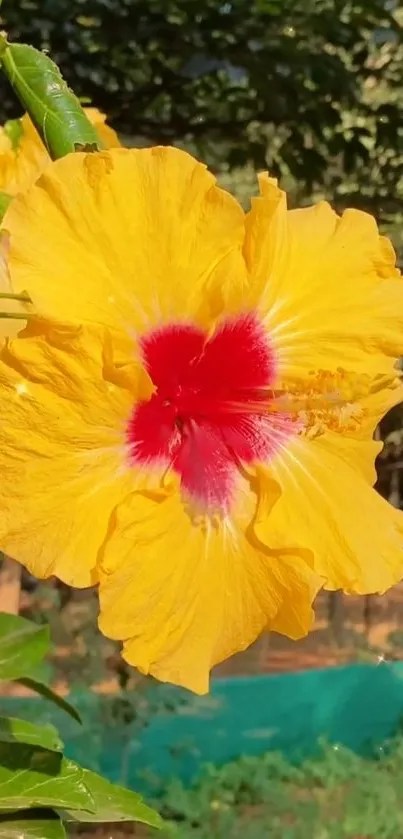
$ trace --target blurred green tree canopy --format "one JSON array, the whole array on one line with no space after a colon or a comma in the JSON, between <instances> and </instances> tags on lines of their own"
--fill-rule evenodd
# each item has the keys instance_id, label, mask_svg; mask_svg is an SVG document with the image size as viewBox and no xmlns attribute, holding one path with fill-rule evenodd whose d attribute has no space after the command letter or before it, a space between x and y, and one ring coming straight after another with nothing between
<instances>
[{"instance_id":1,"label":"blurred green tree canopy","mask_svg":"<svg viewBox=\"0 0 403 839\"><path fill-rule=\"evenodd\" d=\"M74 91L106 112L115 128L146 143L180 143L193 149L218 170L240 167L268 168L294 182L298 200L324 190L340 207L347 203L367 208L385 220L395 219L403 193L403 13L397 0L176 0L2 0L1 21L11 40L25 41L49 51ZM16 104L5 82L1 82L2 119L16 115Z\"/></svg>"}]
</instances>

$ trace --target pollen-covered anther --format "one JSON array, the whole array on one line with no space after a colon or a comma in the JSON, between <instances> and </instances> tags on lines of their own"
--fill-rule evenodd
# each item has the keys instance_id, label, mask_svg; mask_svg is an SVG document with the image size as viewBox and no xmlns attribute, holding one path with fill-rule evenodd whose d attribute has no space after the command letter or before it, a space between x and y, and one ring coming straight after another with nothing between
<instances>
[{"instance_id":1,"label":"pollen-covered anther","mask_svg":"<svg viewBox=\"0 0 403 839\"><path fill-rule=\"evenodd\" d=\"M298 416L300 420L300 434L313 438L330 430L342 433L345 432L353 432L358 429L365 415L363 407L356 403L346 403L327 410L311 411L300 412Z\"/></svg>"},{"instance_id":2,"label":"pollen-covered anther","mask_svg":"<svg viewBox=\"0 0 403 839\"><path fill-rule=\"evenodd\" d=\"M277 392L271 403L271 409L283 411L298 418L299 424L299 434L312 438L323 434L328 430L340 432L349 432L356 431L359 427L365 414L361 399L369 394L372 381L365 375L360 376L354 375L340 368L336 371L311 371L304 381L296 380L288 382L281 392Z\"/></svg>"}]
</instances>

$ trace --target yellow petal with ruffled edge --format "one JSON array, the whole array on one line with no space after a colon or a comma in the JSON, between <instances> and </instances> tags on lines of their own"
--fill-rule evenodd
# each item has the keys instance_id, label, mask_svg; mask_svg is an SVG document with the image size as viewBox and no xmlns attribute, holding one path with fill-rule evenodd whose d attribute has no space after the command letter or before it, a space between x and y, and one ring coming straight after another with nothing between
<instances>
[{"instance_id":1,"label":"yellow petal with ruffled edge","mask_svg":"<svg viewBox=\"0 0 403 839\"><path fill-rule=\"evenodd\" d=\"M113 525L103 551L100 575L100 628L107 636L124 641L124 656L129 663L161 680L175 683L201 694L208 691L210 670L217 663L249 646L264 629L273 628L294 638L304 636L312 625L313 615L311 604L322 582L305 561L306 553L267 550L248 529L249 519L245 512L254 500L251 495L239 504L239 513L228 522L213 524L192 521L178 494L174 492L159 500L141 493L133 494L115 510Z\"/></svg>"},{"instance_id":2,"label":"yellow petal with ruffled edge","mask_svg":"<svg viewBox=\"0 0 403 839\"><path fill-rule=\"evenodd\" d=\"M13 147L3 128L0 129L0 190L14 196L26 193L39 178L51 163L51 159L44 145L29 116L25 114L21 119L22 134L17 147ZM85 112L94 126L103 145L107 148L119 147L121 144L115 131L106 124L106 116L96 108L84 108Z\"/></svg>"},{"instance_id":3,"label":"yellow petal with ruffled edge","mask_svg":"<svg viewBox=\"0 0 403 839\"><path fill-rule=\"evenodd\" d=\"M376 425L388 409L402 401L403 392L396 375L395 365L403 347L403 286L390 242L380 237L374 219L364 213L349 209L340 219L325 202L306 209L287 211L285 195L271 178L261 176L261 198L255 199L247 221L245 256L251 276L250 302L259 308L277 352L280 391L284 388L288 400L302 406L300 417L305 433L287 443L275 459L260 471L261 500L254 527L259 538L267 544L285 546L287 539L312 551L315 571L326 579L326 587L364 594L386 590L403 577L403 513L395 510L370 487L376 481L375 458L383 444L372 439Z\"/></svg>"},{"instance_id":4,"label":"yellow petal with ruffled edge","mask_svg":"<svg viewBox=\"0 0 403 839\"><path fill-rule=\"evenodd\" d=\"M373 458L373 443L369 440L361 440L342 436L328 432L312 440L302 437L292 440L281 454L273 460L268 469L262 468L260 473L261 489L261 501L254 528L259 539L271 546L284 546L289 538L291 545L311 550L314 557L314 568L326 581L326 588L361 594L383 592L403 578L403 512L396 510L369 486L367 469Z\"/></svg>"},{"instance_id":5,"label":"yellow petal with ruffled edge","mask_svg":"<svg viewBox=\"0 0 403 839\"><path fill-rule=\"evenodd\" d=\"M83 108L87 117L95 128L98 135L105 148L107 149L120 147L122 145L116 132L113 128L106 123L107 116L104 113L93 107Z\"/></svg>"},{"instance_id":6,"label":"yellow petal with ruffled edge","mask_svg":"<svg viewBox=\"0 0 403 839\"><path fill-rule=\"evenodd\" d=\"M368 384L368 392L357 402L358 420L352 426L341 431L337 434L327 433L324 439L333 441L333 447L340 457L346 460L349 465L354 467L368 482L371 486L375 484L377 477L375 462L383 447L383 441L373 439L376 428L387 413L403 401L403 387L399 378L380 376L375 378Z\"/></svg>"},{"instance_id":7,"label":"yellow petal with ruffled edge","mask_svg":"<svg viewBox=\"0 0 403 839\"><path fill-rule=\"evenodd\" d=\"M103 330L73 328L69 326L53 327L45 322L33 321L23 334L3 347L0 353L0 533L1 550L23 563L35 576L46 577L54 574L67 583L76 586L88 586L94 582L98 551L107 533L110 516L116 503L135 487L137 478L135 470L129 469L125 449L125 424L136 399L149 394L149 382L140 369L133 371L129 383L120 381L114 370L110 347Z\"/></svg>"},{"instance_id":8,"label":"yellow petal with ruffled edge","mask_svg":"<svg viewBox=\"0 0 403 839\"><path fill-rule=\"evenodd\" d=\"M178 480L157 470L140 470L131 463L125 430L135 402L149 397L152 384L140 366L130 359L130 342L97 326L81 327L32 319L24 333L4 346L0 354L0 505L0 549L19 560L38 578L53 575L78 588L100 582L101 626L106 635L123 640L126 658L144 671L202 693L208 689L209 671L214 664L249 645L263 631L270 627L296 638L307 633L314 619L311 604L323 580L311 569L312 557L306 550L272 550L257 539L251 527L257 504L256 487L241 477L234 508L226 519L205 518L192 510L181 495Z\"/></svg>"},{"instance_id":9,"label":"yellow petal with ruffled edge","mask_svg":"<svg viewBox=\"0 0 403 839\"><path fill-rule=\"evenodd\" d=\"M302 375L312 370L335 370L339 367L361 373L375 375L392 372L397 357L403 353L403 283L395 266L395 255L389 242L379 235L375 220L367 214L356 210L346 210L341 218L323 201L313 207L287 211L286 197L273 180L262 174L260 179L261 197L252 199L252 211L248 214L245 254L251 278L250 305L258 307L265 319L269 335L277 351L280 376Z\"/></svg>"},{"instance_id":10,"label":"yellow petal with ruffled edge","mask_svg":"<svg viewBox=\"0 0 403 839\"><path fill-rule=\"evenodd\" d=\"M403 400L403 385L399 376L379 376L373 378L369 384L367 393L360 398L359 403L362 413L360 420L355 429L353 436L360 439L372 438L377 427L382 419L391 409L400 404Z\"/></svg>"},{"instance_id":11,"label":"yellow petal with ruffled edge","mask_svg":"<svg viewBox=\"0 0 403 839\"><path fill-rule=\"evenodd\" d=\"M247 282L242 252L244 216L236 201L216 186L214 176L188 154L172 148L155 148L139 150L116 149L106 153L69 155L53 164L29 194L14 201L5 215L4 226L11 234L10 270L13 288L27 290L39 312L58 318L95 321L135 333L157 326L163 319L196 319L204 321L223 310L235 290Z\"/></svg>"},{"instance_id":12,"label":"yellow petal with ruffled edge","mask_svg":"<svg viewBox=\"0 0 403 839\"><path fill-rule=\"evenodd\" d=\"M50 162L50 158L31 122L26 116L21 119L22 133L19 143L18 148L14 148L11 141L1 127L0 162L0 190L12 196L28 190L41 174L46 166Z\"/></svg>"}]
</instances>

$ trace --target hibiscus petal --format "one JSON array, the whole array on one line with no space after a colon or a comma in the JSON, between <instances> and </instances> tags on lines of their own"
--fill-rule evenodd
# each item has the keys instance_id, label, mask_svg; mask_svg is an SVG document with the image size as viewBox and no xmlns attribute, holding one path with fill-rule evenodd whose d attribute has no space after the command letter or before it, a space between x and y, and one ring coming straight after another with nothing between
<instances>
[{"instance_id":1,"label":"hibiscus petal","mask_svg":"<svg viewBox=\"0 0 403 839\"><path fill-rule=\"evenodd\" d=\"M27 321L21 316L30 312L30 307L27 303L23 301L5 297L0 297L0 339L16 337L26 325ZM0 231L0 295L13 295L13 290L11 285L8 265L9 245L9 237L6 231ZM15 319L10 316L15 313L20 316ZM6 313L8 317L2 318L2 313Z\"/></svg>"},{"instance_id":2,"label":"hibiscus petal","mask_svg":"<svg viewBox=\"0 0 403 839\"><path fill-rule=\"evenodd\" d=\"M113 508L136 484L137 473L126 464L124 424L132 408L133 392L113 385L103 376L105 347L102 330L89 329L51 328L47 323L35 322L30 325L22 336L2 348L0 355L0 502L0 549L19 560L37 577L46 577L54 574L72 586L87 586L93 583L98 549L104 540Z\"/></svg>"},{"instance_id":3,"label":"hibiscus petal","mask_svg":"<svg viewBox=\"0 0 403 839\"><path fill-rule=\"evenodd\" d=\"M232 503L237 473L237 463L232 456L225 443L219 428L205 421L201 426L196 422L190 421L186 429L178 453L171 464L181 477L181 487L186 495L204 510L228 510Z\"/></svg>"},{"instance_id":4,"label":"hibiscus petal","mask_svg":"<svg viewBox=\"0 0 403 839\"><path fill-rule=\"evenodd\" d=\"M369 451L370 441L360 441L327 433L312 440L302 437L290 440L282 452L272 462L269 469L261 471L261 504L254 526L258 538L274 547L285 544L288 535L291 544L310 549L313 553L315 571L326 579L329 590L342 588L345 592L364 594L383 592L403 578L403 513L393 508L368 485L365 465L371 458Z\"/></svg>"},{"instance_id":5,"label":"hibiscus petal","mask_svg":"<svg viewBox=\"0 0 403 839\"><path fill-rule=\"evenodd\" d=\"M207 389L231 392L234 388L239 391L266 388L275 380L275 354L270 344L270 339L263 325L253 313L247 312L225 320L217 329L206 343L203 352L194 368L192 380Z\"/></svg>"},{"instance_id":6,"label":"hibiscus petal","mask_svg":"<svg viewBox=\"0 0 403 839\"><path fill-rule=\"evenodd\" d=\"M372 375L391 372L397 359L403 352L403 283L395 266L395 256L390 243L379 235L375 221L370 215L356 210L346 210L340 219L325 201L311 207L287 212L285 196L268 176L261 176L262 196L254 200L247 222L245 255L251 277L250 300L266 317L266 325L278 357L279 371L283 376L301 375L312 370L336 370L340 367Z\"/></svg>"},{"instance_id":7,"label":"hibiscus petal","mask_svg":"<svg viewBox=\"0 0 403 839\"><path fill-rule=\"evenodd\" d=\"M40 313L58 318L99 322L131 332L141 332L165 320L184 320L188 317L208 318L219 313L234 290L244 284L246 273L241 251L244 231L244 215L236 200L216 186L214 176L188 154L177 149L156 147L151 149L119 149L87 155L78 153L64 157L48 168L37 186L11 204L4 219L4 226L11 234L10 270L13 287L17 290L26 289Z\"/></svg>"},{"instance_id":8,"label":"hibiscus petal","mask_svg":"<svg viewBox=\"0 0 403 839\"><path fill-rule=\"evenodd\" d=\"M0 128L0 189L11 195L15 195L27 192L39 178L45 170L51 163L51 159L45 147L29 116L25 114L21 119L21 135L17 149L13 148L12 144L2 128ZM105 148L120 147L120 143L116 133L105 121L105 116L95 108L86 108L85 112L95 128Z\"/></svg>"},{"instance_id":9,"label":"hibiscus petal","mask_svg":"<svg viewBox=\"0 0 403 839\"><path fill-rule=\"evenodd\" d=\"M279 632L283 626L294 637L300 637L308 631L313 619L311 604L321 582L298 552L289 555L268 551L255 540L252 544L245 535L244 522L239 519L220 524L192 521L176 492L158 502L140 493L134 493L117 508L113 528L105 545L100 576L100 629L110 637L124 641L124 656L128 662L161 680L176 683L199 693L207 693L210 669L218 662L250 645L262 631L272 626L281 615ZM240 511L252 505L250 496L240 506Z\"/></svg>"}]
</instances>

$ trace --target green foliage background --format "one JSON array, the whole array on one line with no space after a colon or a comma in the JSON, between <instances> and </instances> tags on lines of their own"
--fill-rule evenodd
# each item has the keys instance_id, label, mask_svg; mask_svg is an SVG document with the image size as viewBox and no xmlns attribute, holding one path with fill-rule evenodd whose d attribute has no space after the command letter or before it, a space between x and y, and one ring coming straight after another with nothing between
<instances>
[{"instance_id":1,"label":"green foliage background","mask_svg":"<svg viewBox=\"0 0 403 839\"><path fill-rule=\"evenodd\" d=\"M185 790L177 780L173 780L166 790L163 798L158 804L167 820L160 839L277 839L399 839L403 834L403 815L401 805L401 780L403 752L401 733L394 741L379 748L376 760L362 758L341 745L333 746L324 742L315 757L306 760L298 766L290 763L279 754L271 753L257 757L243 757L219 768L211 766L206 768L198 783L190 790Z\"/></svg>"},{"instance_id":2,"label":"green foliage background","mask_svg":"<svg viewBox=\"0 0 403 839\"><path fill-rule=\"evenodd\" d=\"M240 0L106 0L3 0L0 19L11 40L28 42L51 53L70 85L79 95L105 111L116 128L137 143L173 143L189 147L217 170L241 198L255 188L254 170L267 167L282 177L292 194L292 201L302 203L325 194L340 208L348 204L370 210L391 233L398 248L402 245L403 149L403 10L396 0ZM1 118L18 115L18 106L4 79L0 84Z\"/></svg>"}]
</instances>

